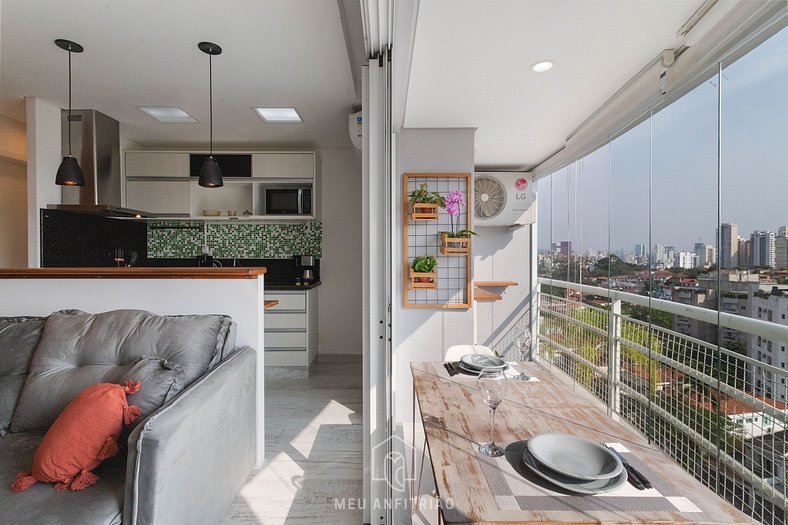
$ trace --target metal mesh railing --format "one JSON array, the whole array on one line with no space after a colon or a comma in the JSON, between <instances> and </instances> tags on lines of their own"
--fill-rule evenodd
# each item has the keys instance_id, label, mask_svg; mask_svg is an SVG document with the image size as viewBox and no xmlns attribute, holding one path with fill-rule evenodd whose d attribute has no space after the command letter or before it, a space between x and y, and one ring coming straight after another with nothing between
<instances>
[{"instance_id":1,"label":"metal mesh railing","mask_svg":"<svg viewBox=\"0 0 788 525\"><path fill-rule=\"evenodd\" d=\"M758 522L775 525L785 523L785 513L788 508L788 492L785 487L788 446L786 427L788 415L784 402L772 400L766 385L786 384L788 371L750 358L741 353L741 348L727 349L621 314L622 293L606 307L594 306L557 296L540 293L538 357L554 370L558 370L589 391L607 406L608 412L628 422L700 481Z\"/></svg>"}]
</instances>

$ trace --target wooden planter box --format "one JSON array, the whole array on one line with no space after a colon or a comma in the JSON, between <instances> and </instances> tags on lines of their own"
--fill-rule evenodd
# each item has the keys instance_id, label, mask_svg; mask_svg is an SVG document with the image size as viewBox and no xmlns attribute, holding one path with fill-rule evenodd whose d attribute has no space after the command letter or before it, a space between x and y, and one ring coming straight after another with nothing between
<instances>
[{"instance_id":1,"label":"wooden planter box","mask_svg":"<svg viewBox=\"0 0 788 525\"><path fill-rule=\"evenodd\" d=\"M441 233L440 238L441 242L440 253L444 255L465 255L470 253L471 247L471 240L470 236L466 237L450 237L445 233Z\"/></svg>"},{"instance_id":2,"label":"wooden planter box","mask_svg":"<svg viewBox=\"0 0 788 525\"><path fill-rule=\"evenodd\" d=\"M415 221L436 220L438 219L438 212L439 204L418 203L412 204L412 210L411 219Z\"/></svg>"},{"instance_id":3,"label":"wooden planter box","mask_svg":"<svg viewBox=\"0 0 788 525\"><path fill-rule=\"evenodd\" d=\"M437 271L427 272L416 272L411 268L409 272L409 287L412 289L437 289ZM427 282L423 282L426 278Z\"/></svg>"}]
</instances>

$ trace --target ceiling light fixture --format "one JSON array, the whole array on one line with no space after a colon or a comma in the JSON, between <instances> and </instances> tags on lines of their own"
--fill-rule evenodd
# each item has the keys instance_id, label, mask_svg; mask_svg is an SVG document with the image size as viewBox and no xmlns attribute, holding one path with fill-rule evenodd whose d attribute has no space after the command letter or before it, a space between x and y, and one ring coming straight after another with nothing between
<instances>
[{"instance_id":1,"label":"ceiling light fixture","mask_svg":"<svg viewBox=\"0 0 788 525\"><path fill-rule=\"evenodd\" d=\"M171 123L197 122L197 120L179 107L142 107L136 107L138 109L160 122Z\"/></svg>"},{"instance_id":2,"label":"ceiling light fixture","mask_svg":"<svg viewBox=\"0 0 788 525\"><path fill-rule=\"evenodd\" d=\"M550 70L554 67L554 62L549 60L541 61L537 62L530 66L530 70L537 73L541 73L546 72Z\"/></svg>"},{"instance_id":3,"label":"ceiling light fixture","mask_svg":"<svg viewBox=\"0 0 788 525\"><path fill-rule=\"evenodd\" d=\"M210 139L210 153L203 163L199 176L198 184L203 187L214 188L223 186L223 180L221 170L216 159L213 156L213 139L212 116L212 56L222 54L222 48L216 44L211 42L200 42L197 47L209 56L209 117Z\"/></svg>"},{"instance_id":4,"label":"ceiling light fixture","mask_svg":"<svg viewBox=\"0 0 788 525\"><path fill-rule=\"evenodd\" d=\"M270 108L258 107L254 109L260 117L266 122L271 123L302 123L303 121L295 108L289 107Z\"/></svg>"},{"instance_id":5,"label":"ceiling light fixture","mask_svg":"<svg viewBox=\"0 0 788 525\"><path fill-rule=\"evenodd\" d=\"M62 49L68 51L68 83L69 87L68 98L68 114L67 118L68 126L68 155L64 157L57 171L55 184L63 186L85 186L85 181L84 176L76 158L72 156L71 140L72 100L72 82L71 53L81 53L85 50L81 45L69 40L61 39L56 39L55 44Z\"/></svg>"}]
</instances>

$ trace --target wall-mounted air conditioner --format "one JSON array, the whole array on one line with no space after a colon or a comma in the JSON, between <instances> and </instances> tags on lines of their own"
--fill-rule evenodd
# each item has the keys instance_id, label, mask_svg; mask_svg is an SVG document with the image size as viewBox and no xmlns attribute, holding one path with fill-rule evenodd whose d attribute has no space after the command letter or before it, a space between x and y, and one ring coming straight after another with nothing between
<instances>
[{"instance_id":1,"label":"wall-mounted air conditioner","mask_svg":"<svg viewBox=\"0 0 788 525\"><path fill-rule=\"evenodd\" d=\"M474 227L483 226L498 226L517 227L535 222L535 203L536 199L531 173L513 172L474 172L473 177L473 193Z\"/></svg>"},{"instance_id":2,"label":"wall-mounted air conditioner","mask_svg":"<svg viewBox=\"0 0 788 525\"><path fill-rule=\"evenodd\" d=\"M354 147L358 150L362 150L363 122L363 111L359 111L349 115L348 126L349 124L349 133L350 139Z\"/></svg>"}]
</instances>

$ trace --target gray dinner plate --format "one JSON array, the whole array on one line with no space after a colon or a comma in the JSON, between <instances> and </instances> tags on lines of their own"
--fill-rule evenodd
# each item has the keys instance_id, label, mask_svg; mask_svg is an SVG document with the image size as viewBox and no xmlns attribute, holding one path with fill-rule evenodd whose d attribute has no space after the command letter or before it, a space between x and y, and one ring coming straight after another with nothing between
<instances>
[{"instance_id":1,"label":"gray dinner plate","mask_svg":"<svg viewBox=\"0 0 788 525\"><path fill-rule=\"evenodd\" d=\"M471 369L477 371L477 372L485 368L497 368L502 370L506 368L506 362L502 359L498 357L482 354L469 354L461 357L460 361L461 365L465 365L464 369Z\"/></svg>"},{"instance_id":2,"label":"gray dinner plate","mask_svg":"<svg viewBox=\"0 0 788 525\"><path fill-rule=\"evenodd\" d=\"M628 479L627 471L623 470L619 475L611 478L591 480L580 480L575 478L564 476L540 464L529 452L528 447L522 447L521 458L524 464L533 472L540 477L561 488L576 493L588 495L593 495L613 491L625 484Z\"/></svg>"},{"instance_id":3,"label":"gray dinner plate","mask_svg":"<svg viewBox=\"0 0 788 525\"><path fill-rule=\"evenodd\" d=\"M604 446L574 435L559 433L545 433L533 437L527 442L527 447L533 457L541 464L559 474L575 479L588 481L610 479L620 475L624 467L618 456Z\"/></svg>"}]
</instances>

